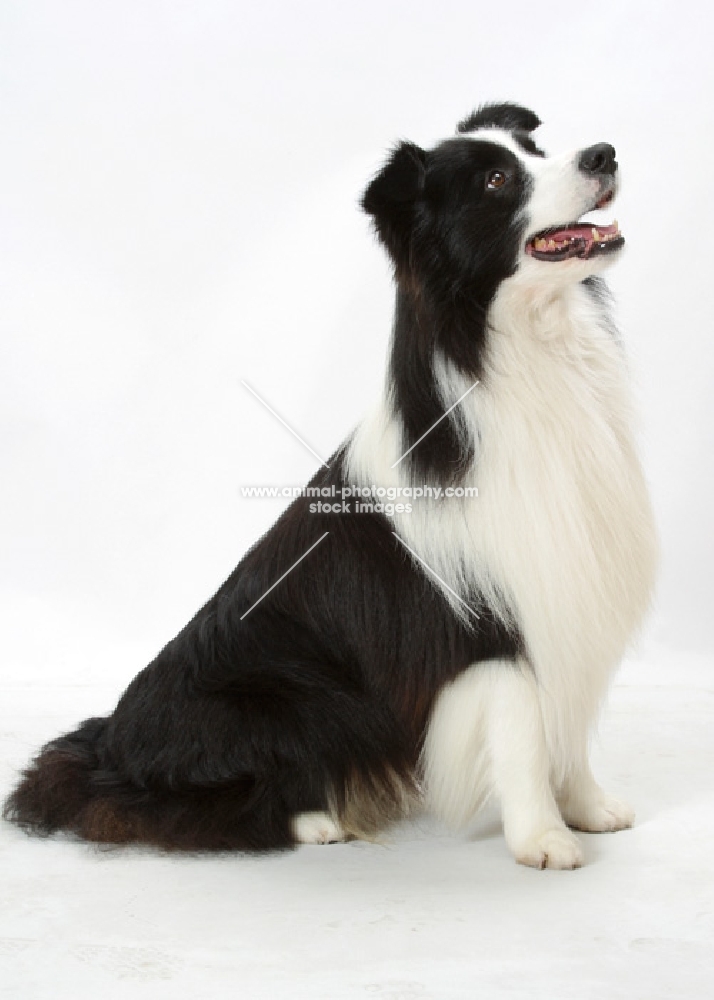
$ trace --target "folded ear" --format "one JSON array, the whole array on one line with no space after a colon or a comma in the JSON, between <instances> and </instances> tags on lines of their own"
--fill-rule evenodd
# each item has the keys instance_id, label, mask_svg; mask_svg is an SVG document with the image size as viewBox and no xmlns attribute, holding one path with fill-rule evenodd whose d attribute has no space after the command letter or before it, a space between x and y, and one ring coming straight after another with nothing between
<instances>
[{"instance_id":1,"label":"folded ear","mask_svg":"<svg viewBox=\"0 0 714 1000\"><path fill-rule=\"evenodd\" d=\"M411 142L401 142L393 151L388 161L368 186L361 200L362 208L372 216L376 231L396 262L406 248L413 218L413 208L424 189L426 170L426 152Z\"/></svg>"},{"instance_id":2,"label":"folded ear","mask_svg":"<svg viewBox=\"0 0 714 1000\"><path fill-rule=\"evenodd\" d=\"M465 133L487 127L495 127L511 131L517 130L529 133L538 128L541 123L537 115L529 109L514 103L504 102L485 104L475 110L457 125L457 133Z\"/></svg>"}]
</instances>

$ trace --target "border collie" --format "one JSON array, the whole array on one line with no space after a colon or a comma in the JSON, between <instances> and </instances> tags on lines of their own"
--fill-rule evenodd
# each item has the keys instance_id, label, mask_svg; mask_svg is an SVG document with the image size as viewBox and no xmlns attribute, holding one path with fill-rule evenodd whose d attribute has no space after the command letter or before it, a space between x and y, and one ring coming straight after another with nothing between
<instances>
[{"instance_id":1,"label":"border collie","mask_svg":"<svg viewBox=\"0 0 714 1000\"><path fill-rule=\"evenodd\" d=\"M531 137L540 120L530 110L508 103L483 106L459 124L457 132L428 150L400 141L361 199L394 266L397 305L382 401L310 482L311 492L361 493L376 484L414 502L384 510L365 504L328 512L298 497L191 621L131 683L108 718L93 718L43 747L6 804L4 816L37 833L65 830L96 843L146 842L166 849L259 851L359 837L370 838L420 803L454 827L465 827L491 794L499 800L507 843L518 862L537 867L572 868L582 864L581 845L572 830L613 831L632 825L632 809L599 788L588 765L588 741L611 676L642 621L653 592L657 546L649 500L633 439L627 368L599 273L617 258L624 241L617 225L578 221L615 197L618 175L614 148L606 142L548 158Z\"/></svg>"}]
</instances>

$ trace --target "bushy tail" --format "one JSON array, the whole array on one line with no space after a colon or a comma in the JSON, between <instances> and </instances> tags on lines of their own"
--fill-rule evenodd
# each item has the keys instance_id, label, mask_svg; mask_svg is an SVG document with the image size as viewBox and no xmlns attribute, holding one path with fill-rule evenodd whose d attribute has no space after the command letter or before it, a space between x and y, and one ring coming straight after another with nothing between
<instances>
[{"instance_id":1,"label":"bushy tail","mask_svg":"<svg viewBox=\"0 0 714 1000\"><path fill-rule=\"evenodd\" d=\"M261 851L285 849L295 845L287 814L251 775L237 775L231 780L201 787L176 789L139 787L119 774L108 759L105 742L108 719L92 718L81 724L78 729L47 744L23 773L21 780L2 810L4 818L35 834L46 835L62 829L91 842L114 844L136 841L171 850L228 850Z\"/></svg>"},{"instance_id":2,"label":"bushy tail","mask_svg":"<svg viewBox=\"0 0 714 1000\"><path fill-rule=\"evenodd\" d=\"M106 729L107 719L93 718L82 723L78 729L47 744L23 773L22 779L5 804L2 816L27 830L46 835L61 828L80 833L87 808L95 798L92 786L92 776L99 768L97 746Z\"/></svg>"}]
</instances>

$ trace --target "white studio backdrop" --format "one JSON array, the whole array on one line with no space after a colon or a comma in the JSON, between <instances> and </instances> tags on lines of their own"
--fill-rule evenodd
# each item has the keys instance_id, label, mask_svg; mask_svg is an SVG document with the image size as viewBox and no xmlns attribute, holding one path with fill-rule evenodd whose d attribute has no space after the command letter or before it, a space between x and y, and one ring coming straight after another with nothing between
<instances>
[{"instance_id":1,"label":"white studio backdrop","mask_svg":"<svg viewBox=\"0 0 714 1000\"><path fill-rule=\"evenodd\" d=\"M367 0L358 4L155 0L38 0L30 4L5 0L0 9L0 300L2 492L2 670L5 681L117 680L117 691L206 600L287 501L242 499L241 485L300 484L312 474L317 462L241 385L245 379L326 458L361 416L380 385L392 309L389 269L356 205L362 188L396 137L428 143L451 132L458 120L481 101L511 99L532 106L545 122L539 140L551 151L607 139L617 147L624 182L616 213L630 247L610 276L637 386L644 455L663 539L662 584L647 640L675 650L711 650L712 562L712 268L711 11L675 3L414 3Z\"/></svg>"}]
</instances>

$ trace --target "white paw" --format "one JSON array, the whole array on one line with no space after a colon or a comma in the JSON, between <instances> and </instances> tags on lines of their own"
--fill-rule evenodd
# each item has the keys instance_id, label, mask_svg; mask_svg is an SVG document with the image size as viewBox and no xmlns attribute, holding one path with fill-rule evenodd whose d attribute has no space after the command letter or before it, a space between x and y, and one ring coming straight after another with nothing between
<instances>
[{"instance_id":1,"label":"white paw","mask_svg":"<svg viewBox=\"0 0 714 1000\"><path fill-rule=\"evenodd\" d=\"M322 812L308 812L299 814L293 818L292 823L293 834L298 842L304 844L324 844L340 842L345 840L345 834L329 814Z\"/></svg>"},{"instance_id":2,"label":"white paw","mask_svg":"<svg viewBox=\"0 0 714 1000\"><path fill-rule=\"evenodd\" d=\"M598 797L590 801L575 803L568 803L563 810L563 816L568 825L576 829L586 832L612 832L630 827L634 824L635 814L633 810L628 804L617 799L601 793Z\"/></svg>"},{"instance_id":3,"label":"white paw","mask_svg":"<svg viewBox=\"0 0 714 1000\"><path fill-rule=\"evenodd\" d=\"M512 847L516 860L522 864L541 869L547 868L558 869L573 869L581 866L583 862L583 856L581 846L577 838L568 830L562 827L555 827L533 836Z\"/></svg>"}]
</instances>

